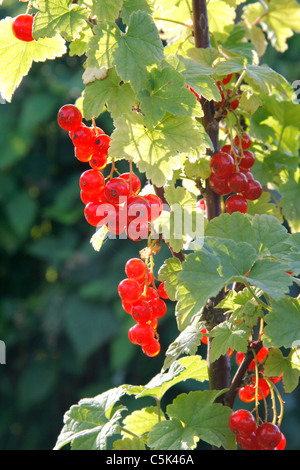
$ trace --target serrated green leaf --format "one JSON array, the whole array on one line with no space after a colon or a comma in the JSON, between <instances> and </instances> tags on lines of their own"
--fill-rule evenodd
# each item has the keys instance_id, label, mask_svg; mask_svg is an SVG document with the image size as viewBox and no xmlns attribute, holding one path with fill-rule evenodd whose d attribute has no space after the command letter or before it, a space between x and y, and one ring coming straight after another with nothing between
<instances>
[{"instance_id":1,"label":"serrated green leaf","mask_svg":"<svg viewBox=\"0 0 300 470\"><path fill-rule=\"evenodd\" d=\"M273 0L267 4L267 13L265 16L265 10L262 4L258 2L244 7L244 12L243 17L250 23L252 23L263 15L260 23L263 29L267 34L272 45L277 51L284 52L287 48L287 39L293 35L293 32L299 32L300 30L299 23L300 25L300 6L296 0L286 0L283 2L280 0Z\"/></svg>"},{"instance_id":2,"label":"serrated green leaf","mask_svg":"<svg viewBox=\"0 0 300 470\"><path fill-rule=\"evenodd\" d=\"M249 84L252 88L258 92L267 94L271 93L273 88L279 91L286 95L285 87L287 83L286 79L281 75L269 67L267 66L263 66L247 64L246 69L246 73L244 78L245 82Z\"/></svg>"},{"instance_id":3,"label":"serrated green leaf","mask_svg":"<svg viewBox=\"0 0 300 470\"><path fill-rule=\"evenodd\" d=\"M71 42L69 49L70 53L70 57L75 55L80 56L87 52L88 44L89 41L93 36L92 28L88 27L81 31L79 38L78 38Z\"/></svg>"},{"instance_id":4,"label":"serrated green leaf","mask_svg":"<svg viewBox=\"0 0 300 470\"><path fill-rule=\"evenodd\" d=\"M133 89L137 91L143 88L148 78L148 72L147 67L160 62L163 58L163 47L156 27L149 15L142 11L138 11L131 14L126 31L123 34L117 25L105 24L100 24L96 26L94 30L95 36L90 40L89 47L87 65L89 67L100 67L105 66L109 68L116 66L117 74L126 82L130 82Z\"/></svg>"},{"instance_id":5,"label":"serrated green leaf","mask_svg":"<svg viewBox=\"0 0 300 470\"><path fill-rule=\"evenodd\" d=\"M86 7L82 7L73 3L69 0L39 0L38 4L39 10L35 16L33 28L33 36L35 39L48 37L49 38L56 36L58 33L68 41L72 41L80 36L82 29L86 27L89 16L89 11Z\"/></svg>"},{"instance_id":6,"label":"serrated green leaf","mask_svg":"<svg viewBox=\"0 0 300 470\"><path fill-rule=\"evenodd\" d=\"M116 433L118 429L118 423L121 417L121 412L126 408L122 407L114 407L115 404L125 392L122 386L107 391L93 398L87 398L80 400L78 404L73 406L65 413L64 420L64 425L55 445L54 450L58 450L67 444L71 443L71 448L75 450L102 450L106 449L106 442L108 437Z\"/></svg>"},{"instance_id":7,"label":"serrated green leaf","mask_svg":"<svg viewBox=\"0 0 300 470\"><path fill-rule=\"evenodd\" d=\"M229 25L233 25L236 15L235 9L222 0L216 0L208 2L207 7L208 20L210 33L214 34L218 37L225 37L229 35L228 28Z\"/></svg>"},{"instance_id":8,"label":"serrated green leaf","mask_svg":"<svg viewBox=\"0 0 300 470\"><path fill-rule=\"evenodd\" d=\"M193 449L200 439L212 445L229 449L235 448L235 439L228 427L228 419L233 410L220 404L214 403L215 399L225 391L206 390L181 394L176 397L172 404L167 406L167 413L170 419L161 423L157 423L149 434L148 445L155 450L184 450Z\"/></svg>"},{"instance_id":9,"label":"serrated green leaf","mask_svg":"<svg viewBox=\"0 0 300 470\"><path fill-rule=\"evenodd\" d=\"M96 0L92 0L91 9L91 15L92 17L96 16L99 22L114 22L118 17L123 4L123 0L102 0L100 1Z\"/></svg>"},{"instance_id":10,"label":"serrated green leaf","mask_svg":"<svg viewBox=\"0 0 300 470\"><path fill-rule=\"evenodd\" d=\"M129 20L131 14L138 10L142 11L150 15L151 15L154 9L154 1L152 0L123 0L123 5L122 10L120 15L122 19L125 24L128 24Z\"/></svg>"},{"instance_id":11,"label":"serrated green leaf","mask_svg":"<svg viewBox=\"0 0 300 470\"><path fill-rule=\"evenodd\" d=\"M243 71L245 67L246 63L246 60L242 57L236 57L230 59L217 62L214 68L214 74L217 76L225 76L232 73L239 73Z\"/></svg>"},{"instance_id":12,"label":"serrated green leaf","mask_svg":"<svg viewBox=\"0 0 300 470\"><path fill-rule=\"evenodd\" d=\"M295 204L295 201L298 201L300 198L300 169L298 168L295 172L292 178L289 179L285 184L281 185L280 190L282 197L280 203L282 207L283 213L289 224L291 229L292 233L299 232L300 230L300 208L299 204Z\"/></svg>"},{"instance_id":13,"label":"serrated green leaf","mask_svg":"<svg viewBox=\"0 0 300 470\"><path fill-rule=\"evenodd\" d=\"M276 302L274 301L271 302L272 311L265 316L266 325L264 331L264 336L263 340L265 345L271 345L276 348L283 347L287 348L300 346L300 300L287 296L281 300Z\"/></svg>"},{"instance_id":14,"label":"serrated green leaf","mask_svg":"<svg viewBox=\"0 0 300 470\"><path fill-rule=\"evenodd\" d=\"M283 375L282 379L285 393L292 393L297 386L298 386L300 373L300 352L299 347L298 349L292 350L289 355L285 357L280 349L271 349L268 354L267 360L264 364L264 374L268 377L279 377L282 373Z\"/></svg>"},{"instance_id":15,"label":"serrated green leaf","mask_svg":"<svg viewBox=\"0 0 300 470\"><path fill-rule=\"evenodd\" d=\"M249 275L247 278L250 283L263 290L266 294L270 295L274 299L279 300L287 294L292 284L292 280L290 276L284 271L288 269L287 263L283 263L267 259L263 259L256 262L254 266L251 270Z\"/></svg>"},{"instance_id":16,"label":"serrated green leaf","mask_svg":"<svg viewBox=\"0 0 300 470\"><path fill-rule=\"evenodd\" d=\"M164 414L161 409L159 418L158 414L158 410L157 406L152 406L150 407L145 407L140 410L136 410L126 417L123 422L126 429L140 436L150 432L153 426L158 422L165 419ZM127 433L123 432L124 437L129 435ZM133 437L129 438L132 439Z\"/></svg>"},{"instance_id":17,"label":"serrated green leaf","mask_svg":"<svg viewBox=\"0 0 300 470\"><path fill-rule=\"evenodd\" d=\"M176 297L177 281L177 276L181 269L181 263L179 259L175 257L172 257L165 260L159 271L158 276L159 280L165 281L165 288L167 292L170 299L171 300L175 301Z\"/></svg>"},{"instance_id":18,"label":"serrated green leaf","mask_svg":"<svg viewBox=\"0 0 300 470\"><path fill-rule=\"evenodd\" d=\"M168 115L152 129L146 128L142 115L132 114L134 115L118 118L115 122L116 128L112 135L112 139L109 151L109 155L117 160L122 159L132 160L137 166L140 171L146 173L147 178L152 180L152 183L159 187L163 186L167 180L172 178L173 171L181 167L181 160L179 152L197 151L206 148L206 144L204 144L195 122L191 117L180 118Z\"/></svg>"},{"instance_id":19,"label":"serrated green leaf","mask_svg":"<svg viewBox=\"0 0 300 470\"><path fill-rule=\"evenodd\" d=\"M140 91L137 96L140 101L140 107L145 115L145 122L151 124L151 126L156 125L164 116L167 112L179 117L183 117L192 114L193 109L196 108L197 101L195 95L184 87L184 78L170 66L165 66L162 68L153 67L149 73L149 78L147 83L148 87ZM202 115L202 109L200 115Z\"/></svg>"},{"instance_id":20,"label":"serrated green leaf","mask_svg":"<svg viewBox=\"0 0 300 470\"><path fill-rule=\"evenodd\" d=\"M114 119L123 114L126 114L131 112L136 100L135 95L129 83L121 84L121 80L114 68L108 70L107 76L101 80L96 80L87 85L83 93L83 109L84 117L89 120L100 115L103 110L103 107L106 105L111 114Z\"/></svg>"},{"instance_id":21,"label":"serrated green leaf","mask_svg":"<svg viewBox=\"0 0 300 470\"><path fill-rule=\"evenodd\" d=\"M213 339L211 342L210 356L210 360L213 362L217 360L221 355L225 355L228 351L230 349L246 353L248 345L248 340L250 329L245 325L241 324L237 325L233 325L231 321L225 321L215 327L210 331L210 335Z\"/></svg>"},{"instance_id":22,"label":"serrated green leaf","mask_svg":"<svg viewBox=\"0 0 300 470\"><path fill-rule=\"evenodd\" d=\"M283 219L280 208L276 204L272 202L271 194L267 192L263 192L260 198L256 200L252 201L248 201L248 205L247 214L252 216L259 215L265 215L263 214L269 215L275 217L282 223ZM265 174L266 176L266 171Z\"/></svg>"},{"instance_id":23,"label":"serrated green leaf","mask_svg":"<svg viewBox=\"0 0 300 470\"><path fill-rule=\"evenodd\" d=\"M21 82L23 77L27 75L33 62L43 62L49 59L54 59L63 55L67 51L64 39L59 36L51 38L39 39L36 41L25 42L20 40L15 37L12 31L12 18L8 17L0 21L0 90L2 97L10 103L14 92Z\"/></svg>"},{"instance_id":24,"label":"serrated green leaf","mask_svg":"<svg viewBox=\"0 0 300 470\"><path fill-rule=\"evenodd\" d=\"M114 441L113 446L114 450L122 451L125 450L140 450L138 451L146 450L145 444L138 438L137 437L127 438L129 437L125 438Z\"/></svg>"}]
</instances>

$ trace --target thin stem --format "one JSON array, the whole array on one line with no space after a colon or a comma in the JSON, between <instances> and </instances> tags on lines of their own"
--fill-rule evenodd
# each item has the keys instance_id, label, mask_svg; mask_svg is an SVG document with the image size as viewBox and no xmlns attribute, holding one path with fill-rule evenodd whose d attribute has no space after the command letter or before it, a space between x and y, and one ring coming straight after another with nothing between
<instances>
[{"instance_id":1,"label":"thin stem","mask_svg":"<svg viewBox=\"0 0 300 470\"><path fill-rule=\"evenodd\" d=\"M160 403L160 399L156 398L157 408L158 420L160 423L161 419L161 410Z\"/></svg>"},{"instance_id":2,"label":"thin stem","mask_svg":"<svg viewBox=\"0 0 300 470\"><path fill-rule=\"evenodd\" d=\"M245 278L243 281L246 287L252 296L257 302L259 304L264 308L270 311L272 311L272 308L258 297L257 297L255 293L252 289L249 283Z\"/></svg>"},{"instance_id":3,"label":"thin stem","mask_svg":"<svg viewBox=\"0 0 300 470\"><path fill-rule=\"evenodd\" d=\"M133 432L129 430L122 426L119 426L119 428L121 431L126 433L130 435L138 438L141 439L141 437Z\"/></svg>"},{"instance_id":4,"label":"thin stem","mask_svg":"<svg viewBox=\"0 0 300 470\"><path fill-rule=\"evenodd\" d=\"M164 21L169 22L186 27L192 29L193 26L183 22L181 22L177 20L170 19L158 17L153 17L154 21Z\"/></svg>"}]
</instances>

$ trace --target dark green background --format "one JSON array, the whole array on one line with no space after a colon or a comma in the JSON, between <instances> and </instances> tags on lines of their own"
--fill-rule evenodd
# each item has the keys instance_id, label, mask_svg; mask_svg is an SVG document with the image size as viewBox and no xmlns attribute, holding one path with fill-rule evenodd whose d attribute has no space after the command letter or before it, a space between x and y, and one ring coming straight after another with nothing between
<instances>
[{"instance_id":1,"label":"dark green background","mask_svg":"<svg viewBox=\"0 0 300 470\"><path fill-rule=\"evenodd\" d=\"M42 64L35 64L15 94L12 103L0 104L0 339L5 341L7 350L6 365L0 365L0 450L52 450L62 426L63 413L81 398L98 394L121 383L146 384L152 376L160 371L167 346L177 335L173 304L169 304L168 315L158 323L163 353L158 358L150 359L128 341L127 332L133 322L123 310L117 292L118 283L124 276L124 265L129 257L136 257L146 243L121 240L111 240L105 243L100 253L95 252L89 241L95 230L85 222L78 184L79 176L89 166L76 161L68 135L57 126L56 117L58 109L64 104L74 102L82 90L82 59L66 57ZM268 48L265 61L292 81L300 78L299 54L300 38L289 39L290 50L283 56ZM286 399L286 412L282 428L288 439L287 449L300 449L299 390ZM0 17L13 16L25 10L24 5L8 0L1 9ZM105 114L96 122L108 133L112 132L112 124L109 115ZM179 392L186 391L198 385L187 383L167 394L166 402ZM170 253L164 247L156 258L156 270ZM148 403L128 400L128 407L141 407ZM128 171L127 162L118 165L119 171ZM205 354L205 347L201 346L200 353Z\"/></svg>"}]
</instances>

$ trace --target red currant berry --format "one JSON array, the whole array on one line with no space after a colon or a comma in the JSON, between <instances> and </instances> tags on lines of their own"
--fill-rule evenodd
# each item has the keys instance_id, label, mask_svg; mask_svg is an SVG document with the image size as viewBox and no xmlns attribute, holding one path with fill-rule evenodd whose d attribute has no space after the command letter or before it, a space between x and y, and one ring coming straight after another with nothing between
<instances>
[{"instance_id":1,"label":"red currant berry","mask_svg":"<svg viewBox=\"0 0 300 470\"><path fill-rule=\"evenodd\" d=\"M231 192L238 193L242 193L245 189L246 191L248 181L246 176L242 173L241 172L237 172L232 174L228 177L228 185Z\"/></svg>"},{"instance_id":2,"label":"red currant berry","mask_svg":"<svg viewBox=\"0 0 300 470\"><path fill-rule=\"evenodd\" d=\"M226 195L230 193L230 188L229 190L228 182L227 178L220 178L216 176L212 173L209 178L209 182L211 187L216 194L221 195Z\"/></svg>"},{"instance_id":3,"label":"red currant berry","mask_svg":"<svg viewBox=\"0 0 300 470\"><path fill-rule=\"evenodd\" d=\"M25 14L21 14L14 19L12 25L12 29L14 36L18 39L26 42L30 42L34 40L32 33L34 17L33 15Z\"/></svg>"},{"instance_id":4,"label":"red currant berry","mask_svg":"<svg viewBox=\"0 0 300 470\"><path fill-rule=\"evenodd\" d=\"M107 165L107 156L104 154L99 153L97 154L92 154L92 156L89 161L91 168L99 170L103 170Z\"/></svg>"},{"instance_id":5,"label":"red currant berry","mask_svg":"<svg viewBox=\"0 0 300 470\"><path fill-rule=\"evenodd\" d=\"M248 181L253 180L254 180L254 176L250 170L251 169L247 169L239 168L241 173L242 173L246 176Z\"/></svg>"},{"instance_id":6,"label":"red currant berry","mask_svg":"<svg viewBox=\"0 0 300 470\"><path fill-rule=\"evenodd\" d=\"M247 171L248 170L254 165L255 161L255 157L253 152L249 150L244 150L243 153L243 155L239 163L239 168Z\"/></svg>"},{"instance_id":7,"label":"red currant berry","mask_svg":"<svg viewBox=\"0 0 300 470\"><path fill-rule=\"evenodd\" d=\"M239 152L237 148L229 144L225 144L227 145L223 145L220 150L221 153L226 153L230 155L234 158L234 157L239 155Z\"/></svg>"},{"instance_id":8,"label":"red currant berry","mask_svg":"<svg viewBox=\"0 0 300 470\"><path fill-rule=\"evenodd\" d=\"M94 146L95 134L94 136L93 128L87 126L83 124L80 125L69 133L70 137L75 147L79 148L80 147L87 147L89 148Z\"/></svg>"},{"instance_id":9,"label":"red currant berry","mask_svg":"<svg viewBox=\"0 0 300 470\"><path fill-rule=\"evenodd\" d=\"M111 137L103 133L102 133L98 135L97 135L94 142L94 149L95 153L104 153L107 155L109 147L111 141Z\"/></svg>"},{"instance_id":10,"label":"red currant berry","mask_svg":"<svg viewBox=\"0 0 300 470\"><path fill-rule=\"evenodd\" d=\"M256 180L249 180L246 188L243 192L242 190L242 195L243 195L245 199L251 200L255 200L259 198L262 194L263 191L262 186L260 182Z\"/></svg>"},{"instance_id":11,"label":"red currant berry","mask_svg":"<svg viewBox=\"0 0 300 470\"><path fill-rule=\"evenodd\" d=\"M93 226L100 226L106 223L108 218L112 218L113 216L114 208L110 204L98 202L90 201L86 206L84 212L85 217L88 223Z\"/></svg>"},{"instance_id":12,"label":"red currant berry","mask_svg":"<svg viewBox=\"0 0 300 470\"><path fill-rule=\"evenodd\" d=\"M229 427L232 432L237 435L241 435L248 436L252 434L256 429L256 422L254 417L250 411L244 409L240 409L233 412L229 419Z\"/></svg>"},{"instance_id":13,"label":"red currant berry","mask_svg":"<svg viewBox=\"0 0 300 470\"><path fill-rule=\"evenodd\" d=\"M201 199L197 201L196 207L201 210L204 211L206 210L206 203L205 199Z\"/></svg>"},{"instance_id":14,"label":"red currant berry","mask_svg":"<svg viewBox=\"0 0 300 470\"><path fill-rule=\"evenodd\" d=\"M235 164L234 160L231 155L230 155L226 153L221 153L221 152L214 155L211 160L210 165L211 170L214 175L220 178L226 178L235 171Z\"/></svg>"},{"instance_id":15,"label":"red currant berry","mask_svg":"<svg viewBox=\"0 0 300 470\"><path fill-rule=\"evenodd\" d=\"M158 288L158 292L159 296L163 299L169 299L169 297L165 289L165 281L163 281L163 282L159 284Z\"/></svg>"},{"instance_id":16,"label":"red currant berry","mask_svg":"<svg viewBox=\"0 0 300 470\"><path fill-rule=\"evenodd\" d=\"M152 316L152 308L148 301L144 300L140 300L132 306L131 314L135 321L139 323L146 323L151 320Z\"/></svg>"},{"instance_id":17,"label":"red currant berry","mask_svg":"<svg viewBox=\"0 0 300 470\"><path fill-rule=\"evenodd\" d=\"M237 212L246 213L248 208L248 205L246 200L243 196L237 195L232 195L227 198L227 199L225 203L225 209L227 213L232 214L233 212Z\"/></svg>"},{"instance_id":18,"label":"red currant berry","mask_svg":"<svg viewBox=\"0 0 300 470\"><path fill-rule=\"evenodd\" d=\"M118 293L123 302L131 303L135 303L136 302L141 298L142 294L142 288L138 282L134 279L124 279L119 283L118 288Z\"/></svg>"},{"instance_id":19,"label":"red currant berry","mask_svg":"<svg viewBox=\"0 0 300 470\"><path fill-rule=\"evenodd\" d=\"M243 149L248 149L251 145L252 141L250 135L247 133L245 132L241 134L241 140L239 135L236 135L234 139L234 144L237 146L235 147L240 147L240 143Z\"/></svg>"},{"instance_id":20,"label":"red currant berry","mask_svg":"<svg viewBox=\"0 0 300 470\"><path fill-rule=\"evenodd\" d=\"M203 329L199 331L201 332L203 336L201 338L201 342L204 344L208 344L208 337L206 336L208 333L208 332L207 328L203 328Z\"/></svg>"},{"instance_id":21,"label":"red currant berry","mask_svg":"<svg viewBox=\"0 0 300 470\"><path fill-rule=\"evenodd\" d=\"M57 121L59 126L64 130L69 131L69 132L78 127L79 127L82 121L82 115L80 111L76 106L71 104L69 104L62 106L59 110L57 116Z\"/></svg>"},{"instance_id":22,"label":"red currant berry","mask_svg":"<svg viewBox=\"0 0 300 470\"><path fill-rule=\"evenodd\" d=\"M138 176L133 173L128 172L120 175L119 177L125 180L131 188L131 194L132 196L137 195L140 191L141 187L141 183L139 178L138 177Z\"/></svg>"},{"instance_id":23,"label":"red currant berry","mask_svg":"<svg viewBox=\"0 0 300 470\"><path fill-rule=\"evenodd\" d=\"M151 222L157 219L161 214L163 210L163 203L159 196L152 194L147 194L149 195L145 195L145 197L148 201L150 205L149 218L149 222Z\"/></svg>"},{"instance_id":24,"label":"red currant berry","mask_svg":"<svg viewBox=\"0 0 300 470\"><path fill-rule=\"evenodd\" d=\"M246 403L249 403L255 400L255 393L253 396L253 394L249 388L249 386L247 385L245 386L240 388L238 393L240 400Z\"/></svg>"},{"instance_id":25,"label":"red currant berry","mask_svg":"<svg viewBox=\"0 0 300 470\"><path fill-rule=\"evenodd\" d=\"M159 341L155 338L153 338L153 340L142 347L143 352L148 356L150 357L154 357L158 355L160 353L161 347Z\"/></svg>"},{"instance_id":26,"label":"red currant berry","mask_svg":"<svg viewBox=\"0 0 300 470\"><path fill-rule=\"evenodd\" d=\"M149 219L150 209L150 205L148 201L145 197L141 196L137 195L139 196L133 196L129 198L127 203L128 219L129 222L136 219L140 222L146 223Z\"/></svg>"},{"instance_id":27,"label":"red currant berry","mask_svg":"<svg viewBox=\"0 0 300 470\"><path fill-rule=\"evenodd\" d=\"M146 266L144 262L141 259L137 258L132 258L126 262L125 268L125 272L128 278L132 278L138 280L143 280L144 282L146 275Z\"/></svg>"},{"instance_id":28,"label":"red currant berry","mask_svg":"<svg viewBox=\"0 0 300 470\"><path fill-rule=\"evenodd\" d=\"M236 440L239 447L244 450L258 450L258 446L255 432L252 433L252 434L244 436L245 435L238 435Z\"/></svg>"},{"instance_id":29,"label":"red currant berry","mask_svg":"<svg viewBox=\"0 0 300 470\"><path fill-rule=\"evenodd\" d=\"M132 327L130 329L128 335L130 341L134 344L140 345L143 346L153 341L155 335L155 331L150 325L146 324L141 324L137 323Z\"/></svg>"},{"instance_id":30,"label":"red currant berry","mask_svg":"<svg viewBox=\"0 0 300 470\"><path fill-rule=\"evenodd\" d=\"M188 89L195 95L198 101L199 101L201 97L200 96L196 91L187 84L186 87Z\"/></svg>"},{"instance_id":31,"label":"red currant berry","mask_svg":"<svg viewBox=\"0 0 300 470\"><path fill-rule=\"evenodd\" d=\"M123 208L113 205L110 206L114 209L109 212L106 223L109 232L115 235L119 235L124 232L126 224L126 214Z\"/></svg>"},{"instance_id":32,"label":"red currant berry","mask_svg":"<svg viewBox=\"0 0 300 470\"><path fill-rule=\"evenodd\" d=\"M163 299L157 299L155 300L153 300L149 301L150 306L151 305L153 313L153 317L157 318L161 318L165 315L167 310L167 306Z\"/></svg>"},{"instance_id":33,"label":"red currant berry","mask_svg":"<svg viewBox=\"0 0 300 470\"><path fill-rule=\"evenodd\" d=\"M93 153L93 149L91 148L86 148L82 147L76 148L75 146L74 152L77 159L82 162L88 162L91 160Z\"/></svg>"},{"instance_id":34,"label":"red currant berry","mask_svg":"<svg viewBox=\"0 0 300 470\"><path fill-rule=\"evenodd\" d=\"M127 225L127 227L126 232L129 239L133 241L138 241L145 240L148 236L149 230L148 223L146 222L138 222L135 220L131 220Z\"/></svg>"},{"instance_id":35,"label":"red currant berry","mask_svg":"<svg viewBox=\"0 0 300 470\"><path fill-rule=\"evenodd\" d=\"M275 424L267 422L263 423L259 426L258 427L256 431L256 437L258 444L262 447L267 450L271 450L275 448L281 441L281 432L279 428Z\"/></svg>"},{"instance_id":36,"label":"red currant berry","mask_svg":"<svg viewBox=\"0 0 300 470\"><path fill-rule=\"evenodd\" d=\"M277 447L277 450L284 450L286 446L286 439L283 433L281 431L281 439L279 443L276 447Z\"/></svg>"},{"instance_id":37,"label":"red currant berry","mask_svg":"<svg viewBox=\"0 0 300 470\"><path fill-rule=\"evenodd\" d=\"M238 366L240 366L240 365L242 362L244 358L244 353L240 352L237 352L235 356L235 359Z\"/></svg>"},{"instance_id":38,"label":"red currant berry","mask_svg":"<svg viewBox=\"0 0 300 470\"><path fill-rule=\"evenodd\" d=\"M131 315L132 308L134 304L123 301L122 302L122 306L125 312Z\"/></svg>"},{"instance_id":39,"label":"red currant berry","mask_svg":"<svg viewBox=\"0 0 300 470\"><path fill-rule=\"evenodd\" d=\"M146 300L151 301L149 300L154 300L159 299L159 295L157 291L157 290L151 287L147 287L146 294Z\"/></svg>"},{"instance_id":40,"label":"red currant berry","mask_svg":"<svg viewBox=\"0 0 300 470\"><path fill-rule=\"evenodd\" d=\"M102 203L106 203L106 201L104 195L104 191L100 192L102 193L97 193L94 195L89 194L91 193L87 193L83 190L81 190L80 193L80 197L83 203L86 205L90 202L94 202L99 204Z\"/></svg>"},{"instance_id":41,"label":"red currant berry","mask_svg":"<svg viewBox=\"0 0 300 470\"><path fill-rule=\"evenodd\" d=\"M125 202L129 196L130 189L128 183L124 180L118 177L116 178L112 178L109 180L107 182L104 190L107 201L113 204L121 204Z\"/></svg>"},{"instance_id":42,"label":"red currant berry","mask_svg":"<svg viewBox=\"0 0 300 470\"><path fill-rule=\"evenodd\" d=\"M231 74L227 75L225 78L224 77L222 81L223 85L226 85L232 80L233 74Z\"/></svg>"},{"instance_id":43,"label":"red currant berry","mask_svg":"<svg viewBox=\"0 0 300 470\"><path fill-rule=\"evenodd\" d=\"M267 356L269 352L269 348L265 347L261 347L261 348L257 354L256 353L256 358L259 364L260 363L267 357ZM249 370L254 370L255 368L255 360L253 359L250 364L249 366Z\"/></svg>"},{"instance_id":44,"label":"red currant berry","mask_svg":"<svg viewBox=\"0 0 300 470\"><path fill-rule=\"evenodd\" d=\"M269 377L270 380L275 384L279 382L280 382L281 378L282 380L283 374L283 372L280 376L274 377Z\"/></svg>"},{"instance_id":45,"label":"red currant berry","mask_svg":"<svg viewBox=\"0 0 300 470\"><path fill-rule=\"evenodd\" d=\"M81 190L82 189L86 194L88 193L92 195L90 196L94 196L99 194L104 190L105 184L105 180L103 174L99 171L92 169L90 169L81 174L79 182Z\"/></svg>"}]
</instances>

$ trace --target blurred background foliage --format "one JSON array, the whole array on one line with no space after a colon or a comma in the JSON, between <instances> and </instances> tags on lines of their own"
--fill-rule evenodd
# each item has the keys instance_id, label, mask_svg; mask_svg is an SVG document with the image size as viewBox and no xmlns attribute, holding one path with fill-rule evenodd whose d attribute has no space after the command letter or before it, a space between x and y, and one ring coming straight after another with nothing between
<instances>
[{"instance_id":1,"label":"blurred background foliage","mask_svg":"<svg viewBox=\"0 0 300 470\"><path fill-rule=\"evenodd\" d=\"M62 427L63 413L81 398L95 395L123 383L144 384L160 371L167 346L178 334L171 304L165 318L161 319L159 329L162 352L157 359L146 358L138 347L131 345L127 338L127 332L132 324L128 315L124 314L117 292L118 283L124 276L124 266L128 258L137 256L144 243L124 240L111 240L105 243L100 253L95 252L89 241L95 230L84 221L82 203L79 196L79 175L88 167L75 159L72 144L67 134L58 128L56 120L57 111L64 104L74 102L82 90L82 59L66 56L58 60L35 64L16 92L12 104L0 104L0 291L0 337L6 344L6 365L0 365L0 449L5 450L51 450ZM289 51L283 56L268 48L264 60L291 81L300 79L299 51L300 36L289 39ZM288 439L287 449L299 449L300 389L286 399L286 413L282 428ZM24 5L12 0L5 0L1 10L1 17L14 16L25 10ZM96 123L110 134L113 128L110 116L104 113ZM165 246L156 257L156 271L169 254ZM179 388L180 392L190 390L196 384L184 383ZM117 166L120 171L128 171L127 164ZM170 393L165 399L172 400ZM178 393L178 388L171 393Z\"/></svg>"}]
</instances>

